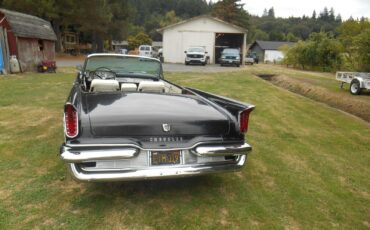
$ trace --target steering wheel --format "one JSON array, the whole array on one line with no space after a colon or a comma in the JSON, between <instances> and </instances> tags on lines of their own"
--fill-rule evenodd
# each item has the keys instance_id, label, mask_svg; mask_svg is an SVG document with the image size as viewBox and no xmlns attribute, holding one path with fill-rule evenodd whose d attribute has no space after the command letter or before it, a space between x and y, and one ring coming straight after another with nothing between
<instances>
[{"instance_id":1,"label":"steering wheel","mask_svg":"<svg viewBox=\"0 0 370 230\"><path fill-rule=\"evenodd\" d=\"M100 67L90 72L94 77L94 78L96 77L100 79L115 79L116 77L116 73L109 68L107 67Z\"/></svg>"}]
</instances>

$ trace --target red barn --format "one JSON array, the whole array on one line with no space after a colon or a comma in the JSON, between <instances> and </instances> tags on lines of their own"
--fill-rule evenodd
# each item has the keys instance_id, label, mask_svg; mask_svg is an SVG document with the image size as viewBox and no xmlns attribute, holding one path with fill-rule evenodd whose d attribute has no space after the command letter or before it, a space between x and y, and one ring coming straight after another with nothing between
<instances>
[{"instance_id":1,"label":"red barn","mask_svg":"<svg viewBox=\"0 0 370 230\"><path fill-rule=\"evenodd\" d=\"M3 32L3 41L5 41L6 51L7 55L16 55L19 61L22 71L34 71L37 69L37 65L43 60L55 60L55 46L56 36L49 22L37 17L13 11L2 9L0 9L0 26ZM4 59L10 59L4 55Z\"/></svg>"}]
</instances>

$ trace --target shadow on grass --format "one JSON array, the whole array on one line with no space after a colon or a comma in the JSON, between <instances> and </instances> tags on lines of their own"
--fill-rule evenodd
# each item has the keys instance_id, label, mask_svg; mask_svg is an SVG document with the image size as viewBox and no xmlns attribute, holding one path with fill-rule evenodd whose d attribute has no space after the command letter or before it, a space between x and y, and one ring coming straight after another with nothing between
<instances>
[{"instance_id":1,"label":"shadow on grass","mask_svg":"<svg viewBox=\"0 0 370 230\"><path fill-rule=\"evenodd\" d=\"M103 217L110 216L115 213L119 216L129 215L130 219L134 219L149 223L151 222L150 216L168 216L168 218L173 215L180 217L192 213L192 210L198 209L205 205L207 210L212 206L217 206L221 203L226 202L227 196L222 192L225 185L223 176L212 175L204 176L184 178L143 181L125 182L103 183L89 183L83 184L83 189L78 193L74 195L71 201L72 208L76 210L85 210L85 215L88 214L89 218L98 220ZM77 219L82 216L76 215L69 218Z\"/></svg>"},{"instance_id":2,"label":"shadow on grass","mask_svg":"<svg viewBox=\"0 0 370 230\"><path fill-rule=\"evenodd\" d=\"M222 185L222 180L219 176L215 175L208 175L204 176L188 177L182 178L170 179L148 180L140 181L118 182L92 183L86 183L86 192L103 193L110 194L114 196L129 196L132 194L139 194L143 196L163 195L165 192L169 194L192 190L196 190L213 189L218 188Z\"/></svg>"}]
</instances>

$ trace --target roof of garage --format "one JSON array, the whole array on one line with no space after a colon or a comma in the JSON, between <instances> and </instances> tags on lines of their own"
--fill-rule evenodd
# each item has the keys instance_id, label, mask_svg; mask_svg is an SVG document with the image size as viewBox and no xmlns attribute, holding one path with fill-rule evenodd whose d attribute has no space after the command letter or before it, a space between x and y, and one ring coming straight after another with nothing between
<instances>
[{"instance_id":1,"label":"roof of garage","mask_svg":"<svg viewBox=\"0 0 370 230\"><path fill-rule=\"evenodd\" d=\"M264 41L256 40L250 47L250 49L257 45L263 50L278 50L281 46L285 45L292 46L296 43L295 42L279 41Z\"/></svg>"},{"instance_id":2,"label":"roof of garage","mask_svg":"<svg viewBox=\"0 0 370 230\"><path fill-rule=\"evenodd\" d=\"M56 36L51 26L50 22L34 16L17 12L4 9L0 9L0 12L3 13L10 26L12 31L17 37L34 38L49 40L56 41Z\"/></svg>"},{"instance_id":3,"label":"roof of garage","mask_svg":"<svg viewBox=\"0 0 370 230\"><path fill-rule=\"evenodd\" d=\"M237 30L238 30L242 33L246 33L248 30L242 27L229 23L218 18L213 17L209 15L202 15L200 16L194 17L183 21L177 22L179 23L172 24L168 26L161 28L157 30L158 32L163 33L164 30L170 29L183 24L198 20L206 18L206 19L210 19L215 21L226 25L232 27Z\"/></svg>"}]
</instances>

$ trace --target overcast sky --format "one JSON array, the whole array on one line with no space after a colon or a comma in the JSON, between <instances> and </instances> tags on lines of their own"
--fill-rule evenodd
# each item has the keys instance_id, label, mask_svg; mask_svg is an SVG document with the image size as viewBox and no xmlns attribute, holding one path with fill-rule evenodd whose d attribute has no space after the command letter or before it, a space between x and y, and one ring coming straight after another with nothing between
<instances>
[{"instance_id":1,"label":"overcast sky","mask_svg":"<svg viewBox=\"0 0 370 230\"><path fill-rule=\"evenodd\" d=\"M329 9L333 7L336 15L339 13L342 17L342 19L348 19L351 15L354 19L364 17L370 18L370 0L241 0L245 4L244 8L251 14L261 16L265 8L269 9L270 7L274 7L275 12L275 16L280 17L298 16L302 16L303 14L311 16L313 11L315 9L317 14L322 11L325 6Z\"/></svg>"}]
</instances>

